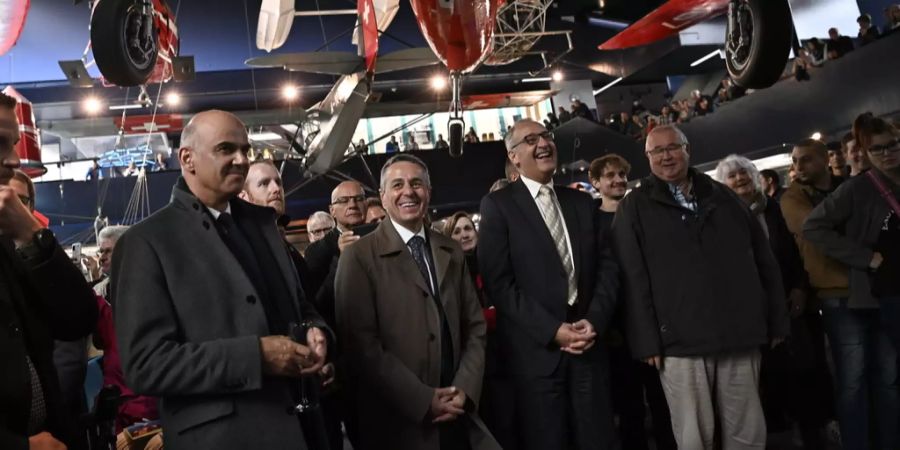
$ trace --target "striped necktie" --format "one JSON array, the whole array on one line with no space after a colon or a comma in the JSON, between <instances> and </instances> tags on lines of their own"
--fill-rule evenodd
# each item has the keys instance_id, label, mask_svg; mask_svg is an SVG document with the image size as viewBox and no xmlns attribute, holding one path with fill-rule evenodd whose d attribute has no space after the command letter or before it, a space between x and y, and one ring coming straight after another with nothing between
<instances>
[{"instance_id":1,"label":"striped necktie","mask_svg":"<svg viewBox=\"0 0 900 450\"><path fill-rule=\"evenodd\" d=\"M537 202L540 207L540 211L553 240L567 275L568 287L568 291L567 302L569 306L574 305L577 299L577 283L573 260L571 253L568 247L561 215L554 196L554 191L547 186L541 186L537 198Z\"/></svg>"}]
</instances>

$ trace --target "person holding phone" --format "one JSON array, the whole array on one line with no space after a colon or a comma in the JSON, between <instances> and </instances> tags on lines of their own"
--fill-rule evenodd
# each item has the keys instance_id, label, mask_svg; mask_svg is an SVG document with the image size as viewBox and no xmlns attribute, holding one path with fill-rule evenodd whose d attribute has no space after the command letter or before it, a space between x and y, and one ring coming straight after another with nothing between
<instances>
[{"instance_id":1,"label":"person holding phone","mask_svg":"<svg viewBox=\"0 0 900 450\"><path fill-rule=\"evenodd\" d=\"M90 286L60 246L52 232L41 224L15 189L9 185L20 162L15 146L20 137L19 126L15 111L17 100L0 93L0 287L0 354L4 355L3 368L0 372L0 448L7 450L55 450L81 447L75 425L75 416L65 409L53 359L54 339L72 341L84 338L90 333L96 320L97 308Z\"/></svg>"}]
</instances>

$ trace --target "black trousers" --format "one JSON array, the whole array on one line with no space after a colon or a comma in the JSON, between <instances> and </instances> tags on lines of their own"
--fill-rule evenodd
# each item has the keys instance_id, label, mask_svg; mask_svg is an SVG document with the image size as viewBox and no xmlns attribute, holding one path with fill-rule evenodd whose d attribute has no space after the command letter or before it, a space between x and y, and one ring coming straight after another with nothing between
<instances>
[{"instance_id":1,"label":"black trousers","mask_svg":"<svg viewBox=\"0 0 900 450\"><path fill-rule=\"evenodd\" d=\"M674 439L670 413L657 370L651 366L633 359L624 344L610 348L612 397L614 412L619 416L619 432L623 448L630 450L649 450L648 436L645 426L646 411L645 398L652 418L652 428L657 450L676 450L677 446Z\"/></svg>"},{"instance_id":2,"label":"black trousers","mask_svg":"<svg viewBox=\"0 0 900 450\"><path fill-rule=\"evenodd\" d=\"M608 357L602 343L597 341L597 348L590 351L602 352L601 358L590 359L580 356L563 353L560 364L552 374L543 377L516 376L515 381L519 441L523 450L597 450L618 449L618 442L613 425L609 384Z\"/></svg>"}]
</instances>

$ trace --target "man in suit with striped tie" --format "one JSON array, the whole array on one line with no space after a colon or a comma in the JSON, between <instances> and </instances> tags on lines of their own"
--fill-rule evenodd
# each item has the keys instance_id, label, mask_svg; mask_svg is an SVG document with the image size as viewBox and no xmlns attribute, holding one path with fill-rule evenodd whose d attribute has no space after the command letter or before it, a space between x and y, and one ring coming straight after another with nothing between
<instances>
[{"instance_id":1,"label":"man in suit with striped tie","mask_svg":"<svg viewBox=\"0 0 900 450\"><path fill-rule=\"evenodd\" d=\"M523 449L608 449L617 446L610 409L607 354L597 337L605 332L615 307L618 271L606 242L602 238L599 213L590 195L552 184L557 165L557 153L552 134L540 123L524 119L516 123L505 138L508 156L522 176L508 187L488 195L482 202L478 260L487 291L498 312L497 333L501 350L507 359L515 381L519 436Z\"/></svg>"}]
</instances>

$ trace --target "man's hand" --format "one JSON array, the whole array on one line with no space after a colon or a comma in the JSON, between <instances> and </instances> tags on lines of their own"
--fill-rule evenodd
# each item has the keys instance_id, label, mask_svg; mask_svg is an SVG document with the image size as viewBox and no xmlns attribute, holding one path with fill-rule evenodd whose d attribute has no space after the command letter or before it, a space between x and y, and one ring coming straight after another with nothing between
<instances>
[{"instance_id":1,"label":"man's hand","mask_svg":"<svg viewBox=\"0 0 900 450\"><path fill-rule=\"evenodd\" d=\"M662 360L661 356L657 355L658 356L654 356L647 358L644 359L644 362L649 365L657 369L658 370L660 370L662 366Z\"/></svg>"},{"instance_id":2,"label":"man's hand","mask_svg":"<svg viewBox=\"0 0 900 450\"><path fill-rule=\"evenodd\" d=\"M871 260L869 266L872 270L876 270L880 267L883 262L883 257L881 253L879 252L874 252Z\"/></svg>"},{"instance_id":3,"label":"man's hand","mask_svg":"<svg viewBox=\"0 0 900 450\"><path fill-rule=\"evenodd\" d=\"M271 375L297 378L310 373L317 373L321 368L323 363L309 347L297 343L285 336L268 336L260 338L260 346L264 373Z\"/></svg>"},{"instance_id":4,"label":"man's hand","mask_svg":"<svg viewBox=\"0 0 900 450\"><path fill-rule=\"evenodd\" d=\"M585 351L591 348L595 344L596 340L596 333L594 327L587 319L583 319L579 321L572 324L574 329L578 332L585 336L591 336L590 339L584 347L583 350Z\"/></svg>"},{"instance_id":5,"label":"man's hand","mask_svg":"<svg viewBox=\"0 0 900 450\"><path fill-rule=\"evenodd\" d=\"M38 434L30 437L28 441L30 450L67 450L66 446L55 438L48 432L42 432Z\"/></svg>"},{"instance_id":6,"label":"man's hand","mask_svg":"<svg viewBox=\"0 0 900 450\"><path fill-rule=\"evenodd\" d=\"M772 338L770 342L770 348L773 349L780 345L781 344L785 341L785 337L775 337L777 338Z\"/></svg>"},{"instance_id":7,"label":"man's hand","mask_svg":"<svg viewBox=\"0 0 900 450\"><path fill-rule=\"evenodd\" d=\"M338 245L340 252L343 252L345 248L360 239L360 236L356 236L353 232L348 230L340 234L338 241Z\"/></svg>"},{"instance_id":8,"label":"man's hand","mask_svg":"<svg viewBox=\"0 0 900 450\"><path fill-rule=\"evenodd\" d=\"M465 394L460 390L455 387L452 386L448 387L435 389L431 403L431 407L430 411L433 418L432 423L448 422L454 420L465 412L462 406L465 402Z\"/></svg>"},{"instance_id":9,"label":"man's hand","mask_svg":"<svg viewBox=\"0 0 900 450\"><path fill-rule=\"evenodd\" d=\"M790 310L790 314L792 318L796 318L801 316L805 310L807 296L805 291L801 289L792 289L789 293L788 297Z\"/></svg>"},{"instance_id":10,"label":"man's hand","mask_svg":"<svg viewBox=\"0 0 900 450\"><path fill-rule=\"evenodd\" d=\"M328 363L323 365L321 371L320 369L319 375L321 378L323 387L330 385L335 379L335 367L333 363Z\"/></svg>"},{"instance_id":11,"label":"man's hand","mask_svg":"<svg viewBox=\"0 0 900 450\"><path fill-rule=\"evenodd\" d=\"M17 247L24 245L30 242L35 232L43 228L41 224L21 201L16 192L10 187L4 185L0 187L0 234L11 238L14 240Z\"/></svg>"},{"instance_id":12,"label":"man's hand","mask_svg":"<svg viewBox=\"0 0 900 450\"><path fill-rule=\"evenodd\" d=\"M596 334L592 329L588 330L582 326L579 330L573 324L563 323L559 328L556 334L555 341L560 347L561 350L572 354L581 354L592 344Z\"/></svg>"},{"instance_id":13,"label":"man's hand","mask_svg":"<svg viewBox=\"0 0 900 450\"><path fill-rule=\"evenodd\" d=\"M324 364L327 356L327 340L323 331L319 328L313 327L308 330L307 335L307 343L309 347Z\"/></svg>"}]
</instances>

